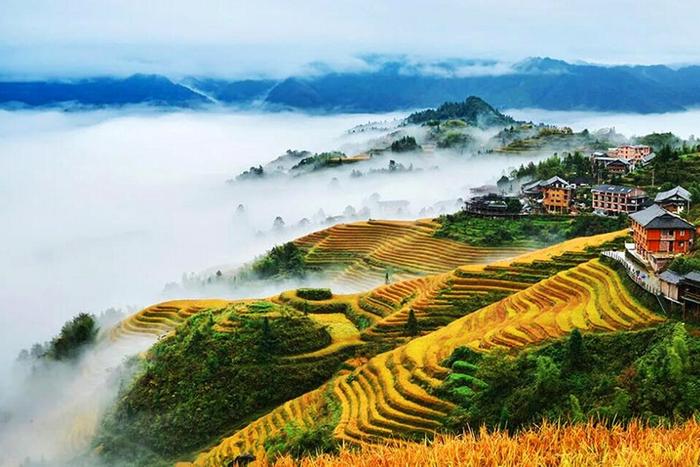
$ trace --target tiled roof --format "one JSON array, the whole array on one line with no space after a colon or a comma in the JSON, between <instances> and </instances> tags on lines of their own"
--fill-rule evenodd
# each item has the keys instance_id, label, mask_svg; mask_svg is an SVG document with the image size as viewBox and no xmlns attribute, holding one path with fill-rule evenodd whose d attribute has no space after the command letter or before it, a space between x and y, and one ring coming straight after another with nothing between
<instances>
[{"instance_id":1,"label":"tiled roof","mask_svg":"<svg viewBox=\"0 0 700 467\"><path fill-rule=\"evenodd\" d=\"M655 204L641 211L631 214L629 217L646 228L663 229L694 229L694 226L675 214L673 214L659 206Z\"/></svg>"},{"instance_id":2,"label":"tiled roof","mask_svg":"<svg viewBox=\"0 0 700 467\"><path fill-rule=\"evenodd\" d=\"M693 282L697 282L700 283L700 272L696 271L691 271L684 276L684 279L689 280Z\"/></svg>"},{"instance_id":3,"label":"tiled roof","mask_svg":"<svg viewBox=\"0 0 700 467\"><path fill-rule=\"evenodd\" d=\"M637 188L616 185L602 184L600 185L596 185L592 187L592 191L596 191L613 194L619 193L626 194L632 194L633 196L640 197L646 196L646 192Z\"/></svg>"},{"instance_id":4,"label":"tiled roof","mask_svg":"<svg viewBox=\"0 0 700 467\"><path fill-rule=\"evenodd\" d=\"M659 279L665 282L673 284L677 284L682 280L684 276L678 274L670 270L666 270L659 275Z\"/></svg>"},{"instance_id":5,"label":"tiled roof","mask_svg":"<svg viewBox=\"0 0 700 467\"><path fill-rule=\"evenodd\" d=\"M567 186L571 185L567 181L558 176L555 176L545 180L539 182L539 186L546 187L558 182L566 186Z\"/></svg>"},{"instance_id":6,"label":"tiled roof","mask_svg":"<svg viewBox=\"0 0 700 467\"><path fill-rule=\"evenodd\" d=\"M687 190L680 186L676 186L676 187L670 190L658 193L655 198L655 202L661 202L667 199L675 196L679 196L687 201L691 201L691 194Z\"/></svg>"}]
</instances>

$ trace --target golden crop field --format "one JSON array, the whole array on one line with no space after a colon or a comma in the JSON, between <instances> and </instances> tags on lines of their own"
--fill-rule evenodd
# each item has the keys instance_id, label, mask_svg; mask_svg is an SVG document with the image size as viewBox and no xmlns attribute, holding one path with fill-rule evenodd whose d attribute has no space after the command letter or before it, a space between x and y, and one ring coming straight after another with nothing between
<instances>
[{"instance_id":1,"label":"golden crop field","mask_svg":"<svg viewBox=\"0 0 700 467\"><path fill-rule=\"evenodd\" d=\"M398 221L374 220L336 225L295 240L295 244L306 252L305 260L308 266L335 271L335 280L338 284L353 287L357 290L365 290L383 283L388 269L394 271L392 277L396 280L406 279L449 271L461 265L474 264L484 264L521 255L530 250L525 248L503 247L476 247L448 239L437 238L432 236L440 225L429 219L414 221Z\"/></svg>"},{"instance_id":2,"label":"golden crop field","mask_svg":"<svg viewBox=\"0 0 700 467\"><path fill-rule=\"evenodd\" d=\"M596 260L591 260L512 295L394 350L377 356L351 374L336 381L334 390L342 405L341 420L335 432L337 438L357 443L374 442L396 435L433 432L453 406L429 393L423 387L438 387L450 371L440 364L458 347L467 346L479 351L487 351L495 347L518 348L567 335L574 327L586 331L624 330L643 327L659 323L662 319L640 305L628 293L613 271Z\"/></svg>"},{"instance_id":3,"label":"golden crop field","mask_svg":"<svg viewBox=\"0 0 700 467\"><path fill-rule=\"evenodd\" d=\"M478 433L469 432L461 436L439 436L433 441L420 443L394 444L389 443L362 447L358 450L345 447L336 455L323 455L296 460L286 456L270 462L262 456L250 466L301 467L335 467L356 466L360 467L417 466L433 467L450 466L493 467L525 466L638 467L663 466L700 466L700 423L693 419L684 424L668 428L644 426L638 423L632 423L627 426L608 427L593 423L564 426L547 423L511 435L506 432L488 432L483 430Z\"/></svg>"}]
</instances>

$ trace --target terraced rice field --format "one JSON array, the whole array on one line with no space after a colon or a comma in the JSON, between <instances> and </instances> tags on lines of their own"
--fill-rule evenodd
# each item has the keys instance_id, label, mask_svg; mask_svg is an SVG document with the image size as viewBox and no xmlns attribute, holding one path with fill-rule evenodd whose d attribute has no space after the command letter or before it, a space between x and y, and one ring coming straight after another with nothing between
<instances>
[{"instance_id":1,"label":"terraced rice field","mask_svg":"<svg viewBox=\"0 0 700 467\"><path fill-rule=\"evenodd\" d=\"M629 295L615 273L597 260L592 260L518 292L507 298L466 316L449 325L394 350L377 356L348 376L337 379L334 390L342 405L342 416L334 434L340 439L357 443L375 442L402 435L430 434L439 426L452 408L451 404L432 395L425 389L438 387L450 371L440 364L459 346L468 346L478 351L487 351L496 347L519 348L564 336L576 327L585 331L608 331L638 328L656 324L662 319L640 305Z\"/></svg>"},{"instance_id":2,"label":"terraced rice field","mask_svg":"<svg viewBox=\"0 0 700 467\"><path fill-rule=\"evenodd\" d=\"M486 301L493 301L527 288L539 281L547 278L560 271L571 268L595 257L606 243L620 237L623 231L567 241L532 254L528 253L509 261L499 261L492 264L464 266L447 273L423 277L379 287L359 298L358 304L360 308L379 317L378 321L362 333L365 339L371 340L402 337L409 310L413 310L420 324L421 333L426 334L447 324L473 310L464 308L476 299L482 298Z\"/></svg>"},{"instance_id":3,"label":"terraced rice field","mask_svg":"<svg viewBox=\"0 0 700 467\"><path fill-rule=\"evenodd\" d=\"M178 325L194 314L198 313L206 309L221 309L234 302L228 300L216 299L205 299L201 300L178 300L165 302L151 306L132 315L118 323L111 331L111 338L116 339L120 337L132 335L151 335L158 337L168 333Z\"/></svg>"},{"instance_id":4,"label":"terraced rice field","mask_svg":"<svg viewBox=\"0 0 700 467\"><path fill-rule=\"evenodd\" d=\"M367 290L384 282L386 271L392 270L392 282L432 274L442 273L466 264L483 264L520 255L530 250L523 248L500 247L496 248L475 247L451 240L432 236L440 225L431 220L425 219L416 221L371 221L337 225L295 240L295 244L306 252L305 262L311 267L334 273L336 283L355 290Z\"/></svg>"},{"instance_id":5,"label":"terraced rice field","mask_svg":"<svg viewBox=\"0 0 700 467\"><path fill-rule=\"evenodd\" d=\"M446 306L435 298L446 282L462 278L467 280L455 283L449 294L471 293L473 288L496 288L510 291L512 295L398 348L374 357L351 373L339 376L330 386L342 409L340 419L334 433L338 439L354 444L385 443L388 439L398 443L435 434L454 405L431 394L431 390L440 386L450 370L440 365L458 346L468 346L478 351L487 351L497 347L518 348L565 336L575 327L588 332L639 328L656 324L662 319L640 305L629 295L614 272L596 259L582 262L582 252L567 252L561 256L564 269L552 277L536 283L492 280L477 283L462 271L383 286L373 292L380 296L376 300L386 305L385 318L397 315L389 312L410 297L412 307L418 307L421 299L429 306ZM541 263L524 264L517 262L513 274L535 281ZM258 450L268 436L257 439ZM240 448L236 453L254 452ZM201 455L198 461L208 458Z\"/></svg>"},{"instance_id":6,"label":"terraced rice field","mask_svg":"<svg viewBox=\"0 0 700 467\"><path fill-rule=\"evenodd\" d=\"M322 387L283 404L269 413L248 424L245 428L224 439L212 449L199 455L192 464L184 463L178 465L189 465L213 467L218 467L224 465L242 453L257 455L262 455L264 450L263 441L279 433L287 424L292 423L301 428L315 426L316 418L324 403L324 392L326 388Z\"/></svg>"},{"instance_id":7,"label":"terraced rice field","mask_svg":"<svg viewBox=\"0 0 700 467\"><path fill-rule=\"evenodd\" d=\"M289 357L290 360L299 361L308 361L320 359L345 349L352 347L357 347L364 344L360 338L361 336L359 331L353 323L342 313L309 313L308 317L320 324L325 326L331 338L331 344L325 347L315 351Z\"/></svg>"}]
</instances>

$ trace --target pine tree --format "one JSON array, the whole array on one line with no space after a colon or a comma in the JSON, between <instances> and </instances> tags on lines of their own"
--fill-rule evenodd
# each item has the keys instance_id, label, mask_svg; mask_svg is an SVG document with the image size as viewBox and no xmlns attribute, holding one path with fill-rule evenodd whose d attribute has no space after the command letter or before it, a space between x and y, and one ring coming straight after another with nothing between
<instances>
[{"instance_id":1,"label":"pine tree","mask_svg":"<svg viewBox=\"0 0 700 467\"><path fill-rule=\"evenodd\" d=\"M413 309L410 309L408 315L406 323L405 328L406 335L413 337L418 335L419 331L419 324Z\"/></svg>"},{"instance_id":2,"label":"pine tree","mask_svg":"<svg viewBox=\"0 0 700 467\"><path fill-rule=\"evenodd\" d=\"M586 351L581 332L580 332L578 328L574 328L570 334L568 340L568 354L569 366L572 368L580 368L585 364L586 358Z\"/></svg>"},{"instance_id":3,"label":"pine tree","mask_svg":"<svg viewBox=\"0 0 700 467\"><path fill-rule=\"evenodd\" d=\"M274 348L274 339L268 317L264 317L263 319L259 349L263 357L267 357L273 352Z\"/></svg>"}]
</instances>

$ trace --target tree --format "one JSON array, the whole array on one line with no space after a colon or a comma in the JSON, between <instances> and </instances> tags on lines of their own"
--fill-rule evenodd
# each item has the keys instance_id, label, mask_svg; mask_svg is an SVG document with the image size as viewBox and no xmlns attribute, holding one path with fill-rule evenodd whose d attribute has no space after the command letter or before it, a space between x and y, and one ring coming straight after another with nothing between
<instances>
[{"instance_id":1,"label":"tree","mask_svg":"<svg viewBox=\"0 0 700 467\"><path fill-rule=\"evenodd\" d=\"M419 331L419 324L413 309L409 309L407 320L405 326L405 331L407 336L414 337L418 335Z\"/></svg>"},{"instance_id":2,"label":"tree","mask_svg":"<svg viewBox=\"0 0 700 467\"><path fill-rule=\"evenodd\" d=\"M274 338L268 317L267 316L263 318L260 341L258 346L262 357L265 358L272 354L274 350L275 344Z\"/></svg>"},{"instance_id":3,"label":"tree","mask_svg":"<svg viewBox=\"0 0 700 467\"><path fill-rule=\"evenodd\" d=\"M569 367L574 369L579 368L585 365L586 357L586 350L582 335L578 328L574 328L569 336L567 346L567 354Z\"/></svg>"},{"instance_id":4,"label":"tree","mask_svg":"<svg viewBox=\"0 0 700 467\"><path fill-rule=\"evenodd\" d=\"M410 136L405 136L401 138L392 142L390 148L392 152L400 152L415 151L420 149L420 147L417 143L414 137Z\"/></svg>"},{"instance_id":5,"label":"tree","mask_svg":"<svg viewBox=\"0 0 700 467\"><path fill-rule=\"evenodd\" d=\"M284 228L285 224L281 216L278 216L274 219L273 224L273 229L278 230L280 230Z\"/></svg>"},{"instance_id":6,"label":"tree","mask_svg":"<svg viewBox=\"0 0 700 467\"><path fill-rule=\"evenodd\" d=\"M83 347L94 342L97 335L98 329L94 316L86 313L81 313L68 322L64 324L59 335L54 338L51 342L47 353L53 359L59 360L75 358Z\"/></svg>"}]
</instances>

